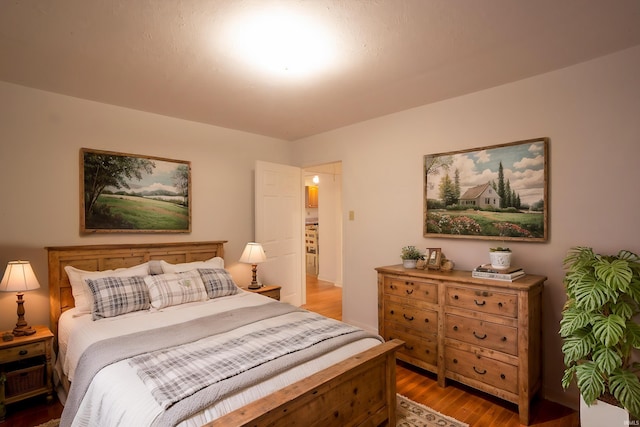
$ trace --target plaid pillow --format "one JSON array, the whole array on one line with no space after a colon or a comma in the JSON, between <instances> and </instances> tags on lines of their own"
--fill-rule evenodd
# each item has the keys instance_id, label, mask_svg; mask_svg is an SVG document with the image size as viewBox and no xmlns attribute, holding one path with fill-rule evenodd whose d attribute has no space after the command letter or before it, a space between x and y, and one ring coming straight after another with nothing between
<instances>
[{"instance_id":1,"label":"plaid pillow","mask_svg":"<svg viewBox=\"0 0 640 427\"><path fill-rule=\"evenodd\" d=\"M233 295L240 292L240 290L233 280L229 273L225 269L219 268L214 268L210 269L197 269L198 272L202 278L207 294L210 299L229 295Z\"/></svg>"},{"instance_id":2,"label":"plaid pillow","mask_svg":"<svg viewBox=\"0 0 640 427\"><path fill-rule=\"evenodd\" d=\"M148 287L151 304L151 306L158 309L175 305L191 302L207 300L207 292L200 276L197 271L190 271L181 273L170 273L151 276L146 276L144 280Z\"/></svg>"},{"instance_id":3,"label":"plaid pillow","mask_svg":"<svg viewBox=\"0 0 640 427\"><path fill-rule=\"evenodd\" d=\"M86 279L88 286L91 291L93 298L92 318L95 320L121 315L130 312L149 309L150 304L148 291L143 277L139 276L133 276L129 277L107 277L92 279Z\"/></svg>"}]
</instances>

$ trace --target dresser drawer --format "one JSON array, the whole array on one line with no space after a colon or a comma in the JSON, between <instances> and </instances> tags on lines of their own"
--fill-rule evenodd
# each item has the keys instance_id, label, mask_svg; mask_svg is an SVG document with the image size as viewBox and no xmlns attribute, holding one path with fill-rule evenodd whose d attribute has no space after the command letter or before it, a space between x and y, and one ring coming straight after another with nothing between
<instances>
[{"instance_id":1,"label":"dresser drawer","mask_svg":"<svg viewBox=\"0 0 640 427\"><path fill-rule=\"evenodd\" d=\"M445 353L445 369L465 377L473 379L490 385L515 394L518 394L518 371L517 367L512 365L479 355L446 346Z\"/></svg>"},{"instance_id":2,"label":"dresser drawer","mask_svg":"<svg viewBox=\"0 0 640 427\"><path fill-rule=\"evenodd\" d=\"M385 308L384 317L385 321L390 321L395 322L401 325L421 330L433 334L437 333L438 325L438 313L435 311L423 309L404 304L389 301L385 301Z\"/></svg>"},{"instance_id":3,"label":"dresser drawer","mask_svg":"<svg viewBox=\"0 0 640 427\"><path fill-rule=\"evenodd\" d=\"M389 340L397 338L405 342L404 346L398 350L398 352L419 360L428 364L435 365L437 364L437 344L435 335L429 336L418 336L410 332L404 331L395 328L391 326L387 326L385 329L384 339L388 341Z\"/></svg>"},{"instance_id":4,"label":"dresser drawer","mask_svg":"<svg viewBox=\"0 0 640 427\"><path fill-rule=\"evenodd\" d=\"M479 312L502 315L516 318L518 311L517 302L517 295L509 293L496 292L488 290L450 286L447 286L446 293L446 302L449 306L473 310Z\"/></svg>"},{"instance_id":5,"label":"dresser drawer","mask_svg":"<svg viewBox=\"0 0 640 427\"><path fill-rule=\"evenodd\" d=\"M436 283L418 280L407 277L403 278L391 277L386 277L385 280L384 292L388 294L393 295L410 298L414 298L419 300L435 304L438 304L438 284Z\"/></svg>"},{"instance_id":6,"label":"dresser drawer","mask_svg":"<svg viewBox=\"0 0 640 427\"><path fill-rule=\"evenodd\" d=\"M445 337L454 339L474 345L492 349L517 356L518 351L517 342L518 335L517 328L492 323L477 319L447 314L445 317Z\"/></svg>"},{"instance_id":7,"label":"dresser drawer","mask_svg":"<svg viewBox=\"0 0 640 427\"><path fill-rule=\"evenodd\" d=\"M0 363L4 363L11 362L34 357L41 356L45 355L46 351L46 342L41 341L8 348L0 353Z\"/></svg>"}]
</instances>

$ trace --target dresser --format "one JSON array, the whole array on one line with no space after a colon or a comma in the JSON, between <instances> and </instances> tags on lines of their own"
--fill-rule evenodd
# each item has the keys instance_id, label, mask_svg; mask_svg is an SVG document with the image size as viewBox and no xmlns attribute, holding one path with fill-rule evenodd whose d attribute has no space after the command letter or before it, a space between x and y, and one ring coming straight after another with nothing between
<instances>
[{"instance_id":1,"label":"dresser","mask_svg":"<svg viewBox=\"0 0 640 427\"><path fill-rule=\"evenodd\" d=\"M400 265L375 268L378 274L378 305L379 333L387 340L398 338L406 343L397 353L397 359L437 374L438 384L444 388L447 379L459 382L518 405L520 424L530 424L530 402L541 387L541 299L545 276L527 275L513 282L472 278L469 271L444 272L413 269L406 269Z\"/></svg>"}]
</instances>

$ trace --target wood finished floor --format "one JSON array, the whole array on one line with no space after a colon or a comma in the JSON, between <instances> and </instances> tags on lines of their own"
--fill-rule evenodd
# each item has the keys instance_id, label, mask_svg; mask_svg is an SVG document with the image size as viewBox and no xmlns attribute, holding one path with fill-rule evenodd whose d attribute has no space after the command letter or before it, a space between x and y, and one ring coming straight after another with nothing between
<instances>
[{"instance_id":1,"label":"wood finished floor","mask_svg":"<svg viewBox=\"0 0 640 427\"><path fill-rule=\"evenodd\" d=\"M441 413L451 416L474 427L512 427L520 426L517 410L517 406L456 383L449 384L446 388L440 388L433 374L399 363L397 367L397 392L415 401L426 405ZM0 427L32 427L53 418L58 418L62 411L62 406L57 400L50 404L46 404L43 397L39 397L7 406L7 417L4 423L0 423ZM331 283L318 280L313 276L307 276L307 303L304 308L338 320L342 320L342 290ZM565 407L539 398L534 404L532 411L532 427L579 427L578 413Z\"/></svg>"}]
</instances>

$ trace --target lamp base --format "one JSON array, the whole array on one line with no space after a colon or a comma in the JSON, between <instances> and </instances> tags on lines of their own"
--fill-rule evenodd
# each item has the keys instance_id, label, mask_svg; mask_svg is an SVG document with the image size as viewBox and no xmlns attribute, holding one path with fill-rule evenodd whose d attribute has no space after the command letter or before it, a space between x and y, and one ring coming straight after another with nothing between
<instances>
[{"instance_id":1,"label":"lamp base","mask_svg":"<svg viewBox=\"0 0 640 427\"><path fill-rule=\"evenodd\" d=\"M19 326L21 327L15 326L17 327L13 329L12 334L15 336L25 336L32 335L36 333L36 330L31 327L32 326L28 326L24 325L26 326Z\"/></svg>"},{"instance_id":2,"label":"lamp base","mask_svg":"<svg viewBox=\"0 0 640 427\"><path fill-rule=\"evenodd\" d=\"M261 285L259 283L255 282L251 282L251 283L248 287L248 289L260 289L261 287Z\"/></svg>"}]
</instances>

